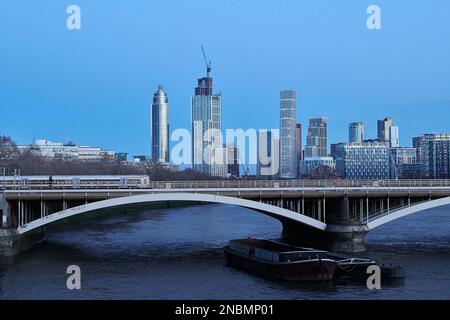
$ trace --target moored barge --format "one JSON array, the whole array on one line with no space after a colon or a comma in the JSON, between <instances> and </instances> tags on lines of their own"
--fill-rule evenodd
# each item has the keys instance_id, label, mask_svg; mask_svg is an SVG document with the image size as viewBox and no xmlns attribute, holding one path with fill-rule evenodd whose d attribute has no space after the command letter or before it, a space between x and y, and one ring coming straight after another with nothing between
<instances>
[{"instance_id":1,"label":"moored barge","mask_svg":"<svg viewBox=\"0 0 450 320\"><path fill-rule=\"evenodd\" d=\"M241 239L231 240L224 250L228 265L245 271L257 273L261 275L273 278L285 280L304 281L317 281L330 280L333 278L337 264L335 260L326 257L326 251L298 247L272 240L246 238L248 239Z\"/></svg>"}]
</instances>

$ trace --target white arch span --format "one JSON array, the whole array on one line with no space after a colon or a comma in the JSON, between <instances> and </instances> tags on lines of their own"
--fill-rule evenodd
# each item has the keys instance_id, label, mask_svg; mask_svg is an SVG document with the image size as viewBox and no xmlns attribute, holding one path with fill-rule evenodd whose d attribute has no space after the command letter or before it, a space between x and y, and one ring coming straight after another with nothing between
<instances>
[{"instance_id":1,"label":"white arch span","mask_svg":"<svg viewBox=\"0 0 450 320\"><path fill-rule=\"evenodd\" d=\"M128 205L149 203L182 201L203 202L218 203L234 205L251 209L258 211L262 213L278 219L285 218L297 222L302 223L317 229L325 230L326 224L317 220L289 210L266 204L255 201L223 196L207 194L181 193L162 193L158 194L149 194L115 198L95 202L64 210L35 220L16 229L20 235L33 230L67 218L96 210Z\"/></svg>"},{"instance_id":2,"label":"white arch span","mask_svg":"<svg viewBox=\"0 0 450 320\"><path fill-rule=\"evenodd\" d=\"M403 208L375 219L369 222L368 225L369 230L373 229L377 227L397 219L425 210L450 204L450 197L445 197L447 198L442 198L410 206L410 207Z\"/></svg>"}]
</instances>

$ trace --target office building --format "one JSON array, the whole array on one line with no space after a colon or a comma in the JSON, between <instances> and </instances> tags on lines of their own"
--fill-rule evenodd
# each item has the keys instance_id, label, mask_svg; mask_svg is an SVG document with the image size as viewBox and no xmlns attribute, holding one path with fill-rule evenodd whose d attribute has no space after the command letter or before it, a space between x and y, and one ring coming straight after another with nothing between
<instances>
[{"instance_id":1,"label":"office building","mask_svg":"<svg viewBox=\"0 0 450 320\"><path fill-rule=\"evenodd\" d=\"M297 157L297 144L296 140L297 135L296 118L296 92L293 90L280 91L280 172L281 178L292 179L297 177L298 164Z\"/></svg>"},{"instance_id":2,"label":"office building","mask_svg":"<svg viewBox=\"0 0 450 320\"><path fill-rule=\"evenodd\" d=\"M363 123L361 122L354 122L349 124L349 143L362 143L365 139L365 128Z\"/></svg>"},{"instance_id":3,"label":"office building","mask_svg":"<svg viewBox=\"0 0 450 320\"><path fill-rule=\"evenodd\" d=\"M389 179L390 175L390 163L389 146L388 142L384 142L375 140L367 140L360 144L341 143L336 146L336 169L340 176L347 179Z\"/></svg>"},{"instance_id":4,"label":"office building","mask_svg":"<svg viewBox=\"0 0 450 320\"><path fill-rule=\"evenodd\" d=\"M168 97L162 86L160 84L154 96L151 111L151 159L155 161L164 162L169 162L169 106Z\"/></svg>"}]
</instances>

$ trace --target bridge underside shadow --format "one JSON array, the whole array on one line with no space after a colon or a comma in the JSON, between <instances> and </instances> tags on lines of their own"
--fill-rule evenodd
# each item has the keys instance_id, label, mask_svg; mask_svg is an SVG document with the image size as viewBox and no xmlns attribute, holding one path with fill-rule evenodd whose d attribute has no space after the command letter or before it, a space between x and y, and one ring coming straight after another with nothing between
<instances>
[{"instance_id":1,"label":"bridge underside shadow","mask_svg":"<svg viewBox=\"0 0 450 320\"><path fill-rule=\"evenodd\" d=\"M287 223L289 220L293 223L304 224L319 230L325 230L326 224L317 220L295 212L260 202L250 200L214 195L185 193L187 194L149 194L109 199L85 204L42 216L40 218L21 224L16 228L2 229L0 235L0 254L5 255L14 255L29 248L35 243L44 238L47 231L52 230L60 224L78 220L83 220L95 217L101 215L110 214L106 211L114 211L122 213L128 210L146 209L193 204L210 203L218 203L231 205L246 208L263 214ZM36 216L38 212L28 212L28 216ZM33 205L28 208L28 211L38 207ZM23 212L25 204L21 203Z\"/></svg>"}]
</instances>

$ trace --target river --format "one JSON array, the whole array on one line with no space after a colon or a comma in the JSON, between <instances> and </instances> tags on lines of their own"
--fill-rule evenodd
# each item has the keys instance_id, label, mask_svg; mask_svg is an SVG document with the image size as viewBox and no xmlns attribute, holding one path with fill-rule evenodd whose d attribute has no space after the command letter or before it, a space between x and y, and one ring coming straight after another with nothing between
<instances>
[{"instance_id":1,"label":"river","mask_svg":"<svg viewBox=\"0 0 450 320\"><path fill-rule=\"evenodd\" d=\"M0 258L0 299L450 299L450 207L437 208L394 221L370 232L367 237L367 251L363 255L380 261L399 264L405 268L406 278L401 282L384 284L380 290L369 290L363 282L346 282L294 283L274 281L227 267L221 248L231 239L250 236L268 238L278 238L281 231L281 225L277 220L246 209L225 205L209 205L147 210L83 221L66 225L29 250L15 257ZM68 290L66 286L66 268L70 265L78 265L81 269L81 290Z\"/></svg>"}]
</instances>

